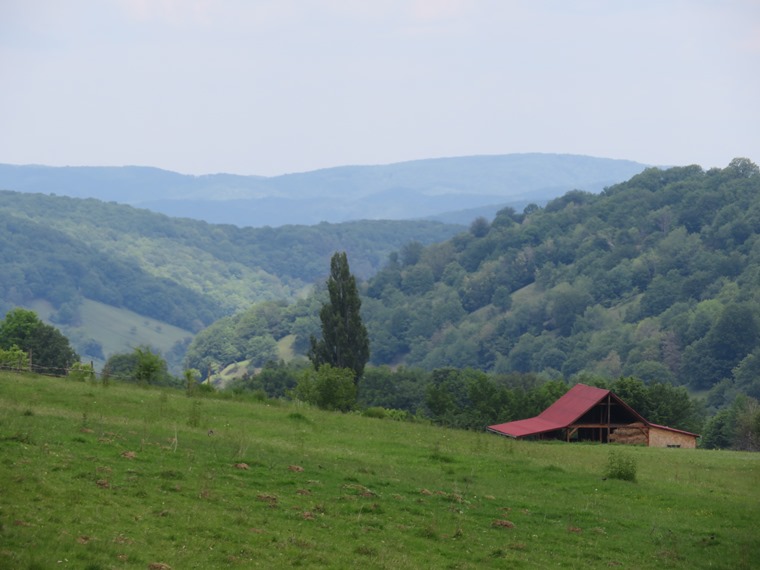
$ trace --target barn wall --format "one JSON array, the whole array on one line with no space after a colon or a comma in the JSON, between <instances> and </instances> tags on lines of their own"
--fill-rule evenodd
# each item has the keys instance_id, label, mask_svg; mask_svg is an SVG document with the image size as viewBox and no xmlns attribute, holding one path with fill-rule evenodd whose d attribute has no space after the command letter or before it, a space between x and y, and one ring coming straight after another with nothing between
<instances>
[{"instance_id":1,"label":"barn wall","mask_svg":"<svg viewBox=\"0 0 760 570\"><path fill-rule=\"evenodd\" d=\"M677 432L650 427L649 434L649 447L658 447L679 446L682 448L696 448L696 438L689 435Z\"/></svg>"}]
</instances>

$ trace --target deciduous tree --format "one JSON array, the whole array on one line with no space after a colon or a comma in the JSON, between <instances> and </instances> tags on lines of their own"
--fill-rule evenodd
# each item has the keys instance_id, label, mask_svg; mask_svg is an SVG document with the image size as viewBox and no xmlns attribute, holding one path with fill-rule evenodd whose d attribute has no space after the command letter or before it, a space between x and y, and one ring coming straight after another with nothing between
<instances>
[{"instance_id":1,"label":"deciduous tree","mask_svg":"<svg viewBox=\"0 0 760 570\"><path fill-rule=\"evenodd\" d=\"M41 321L34 311L17 308L10 311L0 325L0 349L8 350L15 346L27 353L31 353L32 366L37 370L54 374L65 374L67 369L80 359L71 346L68 339L56 328Z\"/></svg>"}]
</instances>

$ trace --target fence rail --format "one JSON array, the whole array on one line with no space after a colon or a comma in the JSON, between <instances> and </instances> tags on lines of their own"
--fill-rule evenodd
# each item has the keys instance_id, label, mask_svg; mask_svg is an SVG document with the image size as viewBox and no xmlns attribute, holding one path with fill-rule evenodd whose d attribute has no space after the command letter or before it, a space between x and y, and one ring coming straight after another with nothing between
<instances>
[{"instance_id":1,"label":"fence rail","mask_svg":"<svg viewBox=\"0 0 760 570\"><path fill-rule=\"evenodd\" d=\"M50 367L24 363L24 366L15 366L7 364L0 364L0 371L23 372L52 377L57 377L62 378L67 377L73 373L78 375L89 376L94 381L108 381L113 380L130 382L134 382L136 378L132 376L127 376L95 371L93 361L83 366L89 366L91 369L71 367L70 368L60 367Z\"/></svg>"}]
</instances>

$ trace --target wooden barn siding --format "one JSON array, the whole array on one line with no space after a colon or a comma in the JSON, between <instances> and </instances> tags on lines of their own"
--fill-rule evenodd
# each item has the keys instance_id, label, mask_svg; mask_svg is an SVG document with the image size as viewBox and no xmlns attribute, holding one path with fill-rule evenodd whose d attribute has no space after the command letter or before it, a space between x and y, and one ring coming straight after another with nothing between
<instances>
[{"instance_id":1,"label":"wooden barn siding","mask_svg":"<svg viewBox=\"0 0 760 570\"><path fill-rule=\"evenodd\" d=\"M658 447L679 446L682 448L696 448L696 438L692 436L682 433L659 429L660 428L650 427L649 434L649 447Z\"/></svg>"}]
</instances>

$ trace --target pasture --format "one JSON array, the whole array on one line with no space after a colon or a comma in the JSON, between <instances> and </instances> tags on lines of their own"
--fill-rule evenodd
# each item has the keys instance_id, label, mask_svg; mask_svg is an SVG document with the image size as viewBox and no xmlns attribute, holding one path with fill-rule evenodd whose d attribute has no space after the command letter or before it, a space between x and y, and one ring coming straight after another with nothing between
<instances>
[{"instance_id":1,"label":"pasture","mask_svg":"<svg viewBox=\"0 0 760 570\"><path fill-rule=\"evenodd\" d=\"M636 483L603 477L612 446L519 442L484 433L456 431L430 425L325 412L291 402L257 402L231 397L188 397L184 392L113 383L106 385L0 372L0 568L32 569L191 568L276 568L280 567L393 569L404 568L712 568L751 569L760 559L760 454L613 446L637 464Z\"/></svg>"}]
</instances>

